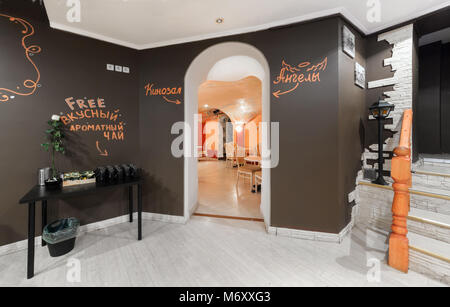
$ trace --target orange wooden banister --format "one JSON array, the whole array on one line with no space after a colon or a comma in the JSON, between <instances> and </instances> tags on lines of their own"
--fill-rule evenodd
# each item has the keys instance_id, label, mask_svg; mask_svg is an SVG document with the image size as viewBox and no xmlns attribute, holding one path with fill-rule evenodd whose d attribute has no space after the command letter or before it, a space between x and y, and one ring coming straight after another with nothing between
<instances>
[{"instance_id":1,"label":"orange wooden banister","mask_svg":"<svg viewBox=\"0 0 450 307\"><path fill-rule=\"evenodd\" d=\"M412 118L413 114L411 109L404 112L401 132L399 146L395 148L394 152L395 156L392 160L391 167L391 176L394 181L393 187L394 191L394 196L392 208L393 217L392 226L392 232L389 239L389 265L394 268L403 272L407 273L409 266L409 241L407 237L407 218L410 208L410 196L409 189L411 186L411 140Z\"/></svg>"}]
</instances>

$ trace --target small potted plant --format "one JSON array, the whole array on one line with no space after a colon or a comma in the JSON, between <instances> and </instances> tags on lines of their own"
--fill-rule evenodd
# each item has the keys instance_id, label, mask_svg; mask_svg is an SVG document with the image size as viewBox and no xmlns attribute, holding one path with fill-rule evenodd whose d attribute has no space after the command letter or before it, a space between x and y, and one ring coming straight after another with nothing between
<instances>
[{"instance_id":1,"label":"small potted plant","mask_svg":"<svg viewBox=\"0 0 450 307\"><path fill-rule=\"evenodd\" d=\"M48 142L40 145L47 151L51 153L51 171L50 178L45 181L46 188L57 188L61 187L62 180L58 174L55 165L55 156L57 152L65 155L65 149L63 145L63 141L64 135L62 130L63 126L59 115L53 115L47 123L51 127L44 132L47 134Z\"/></svg>"}]
</instances>

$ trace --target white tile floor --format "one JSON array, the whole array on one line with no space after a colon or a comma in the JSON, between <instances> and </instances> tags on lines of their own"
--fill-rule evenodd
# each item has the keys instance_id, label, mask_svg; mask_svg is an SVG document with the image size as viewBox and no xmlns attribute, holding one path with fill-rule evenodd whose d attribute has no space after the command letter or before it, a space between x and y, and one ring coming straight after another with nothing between
<instances>
[{"instance_id":1,"label":"white tile floor","mask_svg":"<svg viewBox=\"0 0 450 307\"><path fill-rule=\"evenodd\" d=\"M237 168L226 167L225 161L202 161L198 163L199 188L198 199L198 205L196 213L231 216L263 219L260 209L261 193L252 193L250 190L250 179L241 177L238 185L236 185L237 173Z\"/></svg>"},{"instance_id":2,"label":"white tile floor","mask_svg":"<svg viewBox=\"0 0 450 307\"><path fill-rule=\"evenodd\" d=\"M268 235L264 230L263 223L200 217L193 217L186 225L165 223L152 221L144 221L143 230L144 238L139 243L136 239L136 228L134 224L125 223L86 234L78 238L76 248L68 255L58 258L50 258L46 248L38 247L36 253L36 276L30 280L26 280L26 250L0 257L0 286L441 286L443 285L422 275L412 272L405 274L395 271L381 262L380 282L368 282L367 275L369 269L367 259L383 259L385 244L377 240L377 233L357 228L340 244L309 241ZM70 258L79 259L81 266L81 283L71 283L66 280L68 270L67 263Z\"/></svg>"}]
</instances>

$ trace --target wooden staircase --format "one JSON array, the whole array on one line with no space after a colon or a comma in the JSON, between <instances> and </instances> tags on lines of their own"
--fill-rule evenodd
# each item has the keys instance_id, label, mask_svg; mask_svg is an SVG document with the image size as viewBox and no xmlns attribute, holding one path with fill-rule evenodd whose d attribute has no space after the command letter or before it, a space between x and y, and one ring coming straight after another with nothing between
<instances>
[{"instance_id":1,"label":"wooden staircase","mask_svg":"<svg viewBox=\"0 0 450 307\"><path fill-rule=\"evenodd\" d=\"M412 169L409 157L410 150L409 143L410 137L407 130L411 128L406 121L412 121L412 113L405 111L400 143L395 152L396 156L393 160L391 172L392 176L391 186L384 186L376 185L364 180L360 181L357 190L359 210L357 222L366 224L366 226L383 232L389 239L388 264L397 269L404 272L411 270L428 275L450 285L450 164L425 161ZM410 113L411 118L405 120L405 116Z\"/></svg>"},{"instance_id":2,"label":"wooden staircase","mask_svg":"<svg viewBox=\"0 0 450 307\"><path fill-rule=\"evenodd\" d=\"M411 208L408 218L410 265L410 269L432 276L447 283L450 283L450 165L446 164L438 165L429 165L426 161L423 165L413 170L412 177L412 186L411 191L412 195Z\"/></svg>"}]
</instances>

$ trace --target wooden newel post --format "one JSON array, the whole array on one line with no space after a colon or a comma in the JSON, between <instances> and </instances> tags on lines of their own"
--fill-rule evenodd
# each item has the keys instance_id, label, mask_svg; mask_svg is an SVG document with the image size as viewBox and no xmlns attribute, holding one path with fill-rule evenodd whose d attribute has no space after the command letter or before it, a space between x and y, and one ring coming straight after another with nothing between
<instances>
[{"instance_id":1,"label":"wooden newel post","mask_svg":"<svg viewBox=\"0 0 450 307\"><path fill-rule=\"evenodd\" d=\"M410 196L409 189L411 186L411 154L410 143L412 116L412 111L407 110L403 119L402 132L399 146L393 151L396 156L392 159L391 170L391 176L395 183L393 184L394 194L394 198L392 207L393 219L391 228L392 232L389 239L389 265L394 268L406 273L408 272L409 264L409 241L407 237L407 218L410 208Z\"/></svg>"}]
</instances>

